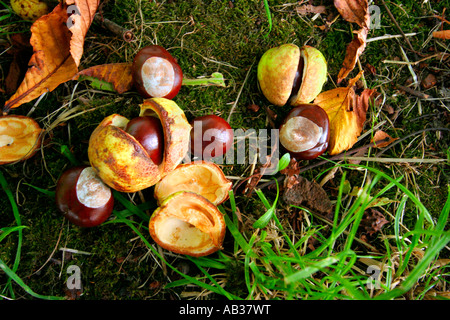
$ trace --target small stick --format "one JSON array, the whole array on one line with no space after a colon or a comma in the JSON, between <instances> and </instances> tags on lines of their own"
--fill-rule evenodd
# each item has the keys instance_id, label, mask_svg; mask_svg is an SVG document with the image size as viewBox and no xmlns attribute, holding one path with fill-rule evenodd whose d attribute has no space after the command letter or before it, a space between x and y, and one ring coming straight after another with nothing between
<instances>
[{"instance_id":1,"label":"small stick","mask_svg":"<svg viewBox=\"0 0 450 320\"><path fill-rule=\"evenodd\" d=\"M134 36L131 30L128 30L124 28L116 23L106 18L103 18L100 14L96 13L94 16L94 20L100 23L107 29L116 35L123 38L126 42L129 42L133 40Z\"/></svg>"},{"instance_id":2,"label":"small stick","mask_svg":"<svg viewBox=\"0 0 450 320\"><path fill-rule=\"evenodd\" d=\"M238 94L238 95L231 109L227 119L227 122L230 122L232 113L233 113L235 109L241 94L245 84L246 83L249 76L250 72L252 69L255 62L255 60L254 60L248 70L246 76Z\"/></svg>"},{"instance_id":3,"label":"small stick","mask_svg":"<svg viewBox=\"0 0 450 320\"><path fill-rule=\"evenodd\" d=\"M331 162L332 161L342 159L348 156L353 154L357 154L360 152L370 148L375 147L377 143L379 143L388 142L390 138L388 136L387 138L374 142L368 144L352 150L345 152L339 154L331 157L325 160L320 161L310 165L300 168L299 173L299 174L312 169ZM259 186L258 185L258 189L262 189L275 183L274 179L269 181ZM279 182L284 181L285 177L286 176L282 175L276 179Z\"/></svg>"},{"instance_id":4,"label":"small stick","mask_svg":"<svg viewBox=\"0 0 450 320\"><path fill-rule=\"evenodd\" d=\"M390 35L388 34L381 36L367 39L366 42L367 43L375 41L390 39L400 38L404 36L414 36L418 34L416 33L407 33L403 35Z\"/></svg>"},{"instance_id":5,"label":"small stick","mask_svg":"<svg viewBox=\"0 0 450 320\"><path fill-rule=\"evenodd\" d=\"M397 85L398 89L400 89L404 91L422 99L426 99L430 98L430 96L426 94L416 90L410 88L402 85Z\"/></svg>"},{"instance_id":6,"label":"small stick","mask_svg":"<svg viewBox=\"0 0 450 320\"><path fill-rule=\"evenodd\" d=\"M418 53L414 50L414 49L406 35L401 28L393 15L387 6L384 0L381 0L382 3L391 19L394 23L402 35L412 52Z\"/></svg>"}]
</instances>

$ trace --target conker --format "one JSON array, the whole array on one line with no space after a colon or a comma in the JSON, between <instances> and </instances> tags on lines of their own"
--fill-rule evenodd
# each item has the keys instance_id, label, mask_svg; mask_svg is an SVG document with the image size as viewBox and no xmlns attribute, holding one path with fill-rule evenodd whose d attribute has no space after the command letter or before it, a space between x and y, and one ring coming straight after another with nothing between
<instances>
[{"instance_id":1,"label":"conker","mask_svg":"<svg viewBox=\"0 0 450 320\"><path fill-rule=\"evenodd\" d=\"M92 227L102 224L111 214L113 209L114 201L110 188L102 182L95 172L92 167L86 166L77 166L64 171L58 180L56 188L56 204L58 208L69 221L78 226L83 227Z\"/></svg>"},{"instance_id":2,"label":"conker","mask_svg":"<svg viewBox=\"0 0 450 320\"><path fill-rule=\"evenodd\" d=\"M126 127L125 131L134 137L143 147L147 152L149 156L155 164L159 165L162 161L164 153L164 134L162 126L160 121L158 118L151 116L139 116L129 121Z\"/></svg>"},{"instance_id":3,"label":"conker","mask_svg":"<svg viewBox=\"0 0 450 320\"><path fill-rule=\"evenodd\" d=\"M223 156L232 145L233 143L234 135L230 124L224 119L216 115L206 115L195 118L190 122L193 128L191 132L191 153L200 158L206 160L217 157Z\"/></svg>"},{"instance_id":4,"label":"conker","mask_svg":"<svg viewBox=\"0 0 450 320\"><path fill-rule=\"evenodd\" d=\"M178 93L182 84L183 74L181 68L175 59L167 50L160 46L156 45L153 45L142 48L136 55L133 61L132 68L132 74L133 82L138 92L145 98L162 98L173 99Z\"/></svg>"},{"instance_id":5,"label":"conker","mask_svg":"<svg viewBox=\"0 0 450 320\"><path fill-rule=\"evenodd\" d=\"M280 126L280 144L295 158L301 160L308 160L316 158L325 152L328 147L328 142L330 134L329 129L329 119L327 114L322 108L317 105L311 104L305 104L292 108Z\"/></svg>"}]
</instances>

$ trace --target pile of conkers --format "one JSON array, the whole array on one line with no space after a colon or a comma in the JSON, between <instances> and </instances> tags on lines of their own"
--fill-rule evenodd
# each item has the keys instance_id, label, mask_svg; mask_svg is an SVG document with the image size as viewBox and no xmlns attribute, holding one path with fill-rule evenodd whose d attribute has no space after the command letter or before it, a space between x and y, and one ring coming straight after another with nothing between
<instances>
[{"instance_id":1,"label":"pile of conkers","mask_svg":"<svg viewBox=\"0 0 450 320\"><path fill-rule=\"evenodd\" d=\"M179 92L182 82L183 74L176 60L163 47L152 46L142 49L133 60L133 80L136 90L145 98L140 107L140 115L130 120L118 114L109 115L94 129L89 141L88 154L90 165L71 168L62 174L57 184L56 199L58 207L70 221L79 226L89 227L101 224L111 215L114 203L111 188L120 192L135 192L154 187L154 194L158 207L150 217L149 232L154 241L167 250L194 256L204 256L221 249L226 229L223 215L216 207L227 199L231 184L217 165L204 160L206 154L212 159L223 156L233 144L233 132L227 121L215 115L207 115L188 121L182 109L172 100ZM283 148L297 159L314 159L327 150L329 135L329 121L326 112L318 106L311 103L320 92L327 76L327 64L321 52L310 46L298 47L292 43L270 49L262 56L258 65L257 76L259 87L268 101L277 106L289 105L293 107L280 125L280 142ZM189 152L200 161L182 164ZM211 137L205 137L209 130Z\"/></svg>"}]
</instances>

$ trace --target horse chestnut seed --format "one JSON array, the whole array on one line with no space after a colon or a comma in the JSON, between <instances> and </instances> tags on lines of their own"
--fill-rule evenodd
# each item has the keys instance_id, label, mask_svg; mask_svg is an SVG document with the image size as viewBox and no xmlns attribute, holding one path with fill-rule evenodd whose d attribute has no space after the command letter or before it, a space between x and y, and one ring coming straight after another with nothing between
<instances>
[{"instance_id":1,"label":"horse chestnut seed","mask_svg":"<svg viewBox=\"0 0 450 320\"><path fill-rule=\"evenodd\" d=\"M153 45L142 48L136 55L133 61L132 68L132 74L133 82L138 92L145 98L162 98L173 99L178 93L182 84L183 74L181 69L174 57L165 49L163 47L156 45Z\"/></svg>"},{"instance_id":2,"label":"horse chestnut seed","mask_svg":"<svg viewBox=\"0 0 450 320\"><path fill-rule=\"evenodd\" d=\"M293 108L288 114L280 127L280 143L294 158L302 160L310 160L316 158L325 152L328 147L329 133L329 121L327 113L319 106L312 104L305 104Z\"/></svg>"},{"instance_id":3,"label":"horse chestnut seed","mask_svg":"<svg viewBox=\"0 0 450 320\"><path fill-rule=\"evenodd\" d=\"M57 183L55 196L57 207L69 221L78 226L83 227L92 227L102 224L111 214L113 209L114 201L110 188L102 182L102 181L96 174L93 168L88 166L77 166L64 171Z\"/></svg>"},{"instance_id":4,"label":"horse chestnut seed","mask_svg":"<svg viewBox=\"0 0 450 320\"><path fill-rule=\"evenodd\" d=\"M139 116L129 121L125 129L125 131L134 137L142 146L147 152L149 156L155 164L159 165L162 161L164 153L164 134L161 122L158 118L150 116Z\"/></svg>"},{"instance_id":5,"label":"horse chestnut seed","mask_svg":"<svg viewBox=\"0 0 450 320\"><path fill-rule=\"evenodd\" d=\"M217 157L223 156L232 145L234 137L233 131L229 123L222 118L216 115L205 115L194 119L190 122L193 127L191 134L191 153L203 160L211 159Z\"/></svg>"}]
</instances>

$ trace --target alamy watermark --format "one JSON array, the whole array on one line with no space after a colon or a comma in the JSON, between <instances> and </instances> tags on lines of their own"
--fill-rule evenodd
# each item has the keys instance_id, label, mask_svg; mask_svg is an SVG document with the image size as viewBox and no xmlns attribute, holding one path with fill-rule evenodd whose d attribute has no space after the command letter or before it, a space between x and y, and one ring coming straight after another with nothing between
<instances>
[{"instance_id":1,"label":"alamy watermark","mask_svg":"<svg viewBox=\"0 0 450 320\"><path fill-rule=\"evenodd\" d=\"M70 265L67 269L67 274L71 275L67 278L66 285L69 290L80 290L82 285L81 280L81 269L76 265Z\"/></svg>"},{"instance_id":2,"label":"alamy watermark","mask_svg":"<svg viewBox=\"0 0 450 320\"><path fill-rule=\"evenodd\" d=\"M370 16L369 29L380 29L381 27L381 11L379 6L375 5L371 5L368 7L368 11Z\"/></svg>"},{"instance_id":3,"label":"alamy watermark","mask_svg":"<svg viewBox=\"0 0 450 320\"><path fill-rule=\"evenodd\" d=\"M195 136L193 145L188 149L201 150L201 154L196 153L192 154L189 152L183 160L184 163L190 163L191 161L202 160L216 163L217 164L237 165L254 164L258 163L265 167L264 175L272 175L277 173L280 152L279 139L279 129L248 129L244 131L243 129L229 129L225 132L218 129L212 128L202 131L201 122L194 121L193 128L193 132L201 132L204 134ZM222 140L217 138L225 134L232 135L234 139L234 145L228 148L223 156L223 145ZM214 156L219 154L221 156Z\"/></svg>"},{"instance_id":4,"label":"alamy watermark","mask_svg":"<svg viewBox=\"0 0 450 320\"><path fill-rule=\"evenodd\" d=\"M77 6L75 5L69 5L67 8L67 13L69 16L66 22L67 27L70 29L71 27L75 25L75 17L76 15L81 16L81 14Z\"/></svg>"},{"instance_id":5,"label":"alamy watermark","mask_svg":"<svg viewBox=\"0 0 450 320\"><path fill-rule=\"evenodd\" d=\"M379 289L381 288L380 284L381 270L377 265L369 265L366 271L369 276L366 283L367 289L371 290L375 289Z\"/></svg>"}]
</instances>

